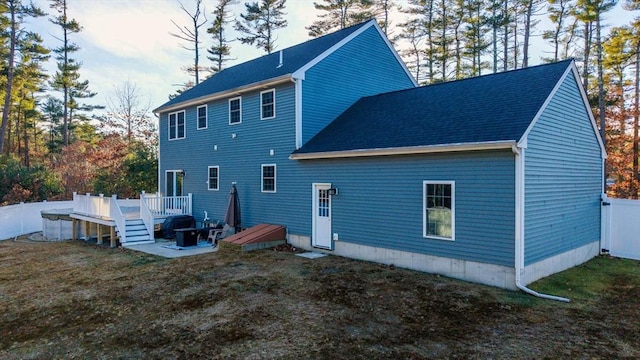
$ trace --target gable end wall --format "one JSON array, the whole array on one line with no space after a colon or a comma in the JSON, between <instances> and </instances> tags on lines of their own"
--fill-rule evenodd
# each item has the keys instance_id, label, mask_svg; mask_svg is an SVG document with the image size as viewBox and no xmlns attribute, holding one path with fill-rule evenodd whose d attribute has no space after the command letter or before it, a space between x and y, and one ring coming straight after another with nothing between
<instances>
[{"instance_id":1,"label":"gable end wall","mask_svg":"<svg viewBox=\"0 0 640 360\"><path fill-rule=\"evenodd\" d=\"M528 265L600 240L600 197L602 189L602 161L600 147L573 73L570 72L529 134L525 154L525 265Z\"/></svg>"},{"instance_id":2,"label":"gable end wall","mask_svg":"<svg viewBox=\"0 0 640 360\"><path fill-rule=\"evenodd\" d=\"M302 145L320 131L361 97L414 87L412 80L379 33L373 25L361 34L306 71L302 94Z\"/></svg>"}]
</instances>

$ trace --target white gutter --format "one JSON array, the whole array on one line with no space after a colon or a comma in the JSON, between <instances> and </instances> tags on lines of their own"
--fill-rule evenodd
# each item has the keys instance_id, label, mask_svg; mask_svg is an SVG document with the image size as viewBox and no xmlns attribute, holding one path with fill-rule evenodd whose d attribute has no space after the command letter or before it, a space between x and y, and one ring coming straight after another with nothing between
<instances>
[{"instance_id":1,"label":"white gutter","mask_svg":"<svg viewBox=\"0 0 640 360\"><path fill-rule=\"evenodd\" d=\"M524 202L525 198L524 193L524 164L525 148L513 145L512 150L515 154L516 178L515 214L516 212L515 231L515 283L516 287L528 294L545 299L566 302L570 302L570 299L562 297L540 293L528 288L522 284L521 275L524 268L525 251L524 246Z\"/></svg>"},{"instance_id":2,"label":"white gutter","mask_svg":"<svg viewBox=\"0 0 640 360\"><path fill-rule=\"evenodd\" d=\"M515 145L515 141L509 140L507 141L484 142L476 143L465 143L422 146L415 146L388 148L383 148L367 149L310 153L292 154L288 157L293 160L323 159L334 158L364 157L371 156L405 155L410 154L419 154L449 152L470 151L509 149Z\"/></svg>"},{"instance_id":3,"label":"white gutter","mask_svg":"<svg viewBox=\"0 0 640 360\"><path fill-rule=\"evenodd\" d=\"M273 86L282 83L289 82L291 79L291 74L286 74L281 76L234 88L224 91L212 94L208 94L203 96L178 103L163 107L157 108L151 111L157 114L185 108L189 106L197 105L227 97L231 95L240 95L243 93L259 89Z\"/></svg>"}]
</instances>

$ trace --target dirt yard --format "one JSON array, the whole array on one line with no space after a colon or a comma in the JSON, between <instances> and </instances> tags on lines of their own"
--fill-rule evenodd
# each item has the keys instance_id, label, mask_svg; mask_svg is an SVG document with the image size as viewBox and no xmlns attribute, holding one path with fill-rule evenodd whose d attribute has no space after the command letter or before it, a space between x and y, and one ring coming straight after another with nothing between
<instances>
[{"instance_id":1,"label":"dirt yard","mask_svg":"<svg viewBox=\"0 0 640 360\"><path fill-rule=\"evenodd\" d=\"M623 260L599 258L578 269L573 278L554 277L541 285L563 290L559 295L575 299L569 304L536 299L527 295L453 280L443 277L332 256L311 260L295 256L289 251L265 250L247 254L217 253L174 259L166 259L122 249L110 249L77 241L46 243L7 240L0 243L0 359L196 359L200 358L267 359L422 359L438 358L469 359L522 359L545 358L588 359L639 358L640 352L640 263L624 262L625 273L599 272Z\"/></svg>"}]
</instances>

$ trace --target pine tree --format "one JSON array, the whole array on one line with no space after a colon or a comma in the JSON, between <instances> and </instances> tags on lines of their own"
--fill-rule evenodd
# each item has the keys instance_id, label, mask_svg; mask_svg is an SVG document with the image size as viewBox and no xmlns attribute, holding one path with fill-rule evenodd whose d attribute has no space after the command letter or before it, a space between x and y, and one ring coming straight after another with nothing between
<instances>
[{"instance_id":1,"label":"pine tree","mask_svg":"<svg viewBox=\"0 0 640 360\"><path fill-rule=\"evenodd\" d=\"M236 30L245 35L245 36L237 38L244 44L257 45L257 48L263 50L269 54L275 49L275 45L276 37L274 33L277 30L287 26L287 21L282 17L285 15L284 11L286 7L286 0L262 0L261 2L245 3L245 7L246 13L240 14L241 20L236 21L235 26Z\"/></svg>"},{"instance_id":2,"label":"pine tree","mask_svg":"<svg viewBox=\"0 0 640 360\"><path fill-rule=\"evenodd\" d=\"M26 37L30 37L33 33L26 31L21 28L27 17L36 17L45 15L41 9L37 8L33 4L23 5L21 0L8 0L0 6L0 10L9 16L2 16L0 23L7 28L9 34L8 39L8 48L5 68L6 74L6 83L4 87L4 97L2 119L0 126L0 153L4 151L5 138L9 121L13 92L14 79L16 68L15 60L17 55L22 49L21 45Z\"/></svg>"},{"instance_id":3,"label":"pine tree","mask_svg":"<svg viewBox=\"0 0 640 360\"><path fill-rule=\"evenodd\" d=\"M230 41L226 39L225 33L227 24L230 22L230 12L229 7L237 3L237 0L219 0L218 4L213 12L214 18L212 26L206 30L212 36L213 44L207 51L211 55L207 58L215 63L211 68L214 74L222 70L225 62L231 58L229 58L230 52Z\"/></svg>"},{"instance_id":4,"label":"pine tree","mask_svg":"<svg viewBox=\"0 0 640 360\"><path fill-rule=\"evenodd\" d=\"M550 41L553 47L553 57L546 60L556 62L561 59L569 57L569 49L575 39L576 23L576 18L572 16L572 9L575 4L575 0L548 0L548 4L547 8L548 16L553 25L552 29L543 32L543 39Z\"/></svg>"},{"instance_id":5,"label":"pine tree","mask_svg":"<svg viewBox=\"0 0 640 360\"><path fill-rule=\"evenodd\" d=\"M79 32L83 29L75 19L69 19L67 15L67 0L51 0L50 7L57 11L58 15L49 21L60 27L63 35L61 39L62 45L53 49L57 63L57 70L50 84L53 89L63 92L63 142L65 146L69 144L74 110L91 110L95 107L85 106L78 103L76 99L91 98L97 94L88 90L88 81L80 81L80 77L79 70L82 64L69 56L80 50L79 46L70 40L70 36Z\"/></svg>"},{"instance_id":6,"label":"pine tree","mask_svg":"<svg viewBox=\"0 0 640 360\"><path fill-rule=\"evenodd\" d=\"M341 29L374 17L373 0L322 0L322 3L313 2L314 8L323 12L322 14L318 15L319 19L313 22L307 29L311 37L318 37L336 30Z\"/></svg>"}]
</instances>

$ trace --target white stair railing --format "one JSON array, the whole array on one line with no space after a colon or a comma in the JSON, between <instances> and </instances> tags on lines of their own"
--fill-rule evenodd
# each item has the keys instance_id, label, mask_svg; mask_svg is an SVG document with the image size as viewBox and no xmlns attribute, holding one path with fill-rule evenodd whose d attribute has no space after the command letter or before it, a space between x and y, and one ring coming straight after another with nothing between
<instances>
[{"instance_id":1,"label":"white stair railing","mask_svg":"<svg viewBox=\"0 0 640 360\"><path fill-rule=\"evenodd\" d=\"M155 222L153 210L149 206L149 202L146 201L146 195L143 191L140 196L140 216L150 236L150 239L154 239Z\"/></svg>"},{"instance_id":2,"label":"white stair railing","mask_svg":"<svg viewBox=\"0 0 640 360\"><path fill-rule=\"evenodd\" d=\"M126 229L126 220L118 204L117 199L117 195L113 195L110 199L110 204L111 202L109 217L116 223L116 227L119 233L120 240L121 244L127 242Z\"/></svg>"}]
</instances>

